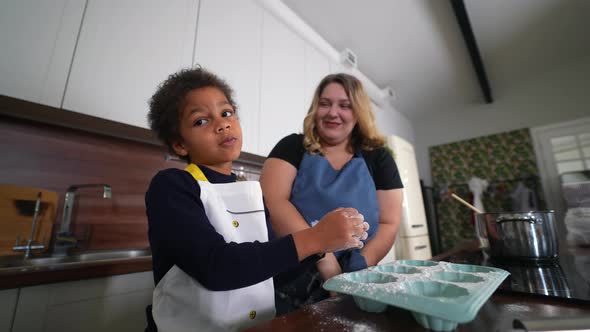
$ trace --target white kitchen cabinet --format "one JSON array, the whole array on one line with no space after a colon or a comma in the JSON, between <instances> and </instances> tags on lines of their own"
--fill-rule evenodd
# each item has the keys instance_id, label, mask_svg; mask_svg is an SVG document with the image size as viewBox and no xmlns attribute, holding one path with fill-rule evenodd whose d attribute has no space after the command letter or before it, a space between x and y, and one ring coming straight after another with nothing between
<instances>
[{"instance_id":1,"label":"white kitchen cabinet","mask_svg":"<svg viewBox=\"0 0 590 332\"><path fill-rule=\"evenodd\" d=\"M374 117L375 117L375 122L378 130L383 134L386 132L383 127L387 126L387 125L386 121L379 121L379 116L380 118L383 114L383 109L377 105L372 101L370 102Z\"/></svg>"},{"instance_id":2,"label":"white kitchen cabinet","mask_svg":"<svg viewBox=\"0 0 590 332\"><path fill-rule=\"evenodd\" d=\"M8 289L6 290L0 290L0 332L10 332L12 323L16 306L18 295L19 289Z\"/></svg>"},{"instance_id":3,"label":"white kitchen cabinet","mask_svg":"<svg viewBox=\"0 0 590 332\"><path fill-rule=\"evenodd\" d=\"M427 235L421 235L414 237L401 237L397 247L398 251L396 253L400 259L428 260L428 259L432 258L429 236Z\"/></svg>"},{"instance_id":4,"label":"white kitchen cabinet","mask_svg":"<svg viewBox=\"0 0 590 332\"><path fill-rule=\"evenodd\" d=\"M381 134L386 135L390 130L391 122L390 124L391 119L386 115L387 111L373 102L374 101L371 101L371 105L375 120L375 123L377 127Z\"/></svg>"},{"instance_id":5,"label":"white kitchen cabinet","mask_svg":"<svg viewBox=\"0 0 590 332\"><path fill-rule=\"evenodd\" d=\"M198 0L176 0L172 1L156 0L145 1L127 0L102 0L88 2L64 98L63 108L77 112L136 126L147 128L148 101L160 83L171 74L182 68L190 67L192 63L198 11Z\"/></svg>"},{"instance_id":6,"label":"white kitchen cabinet","mask_svg":"<svg viewBox=\"0 0 590 332\"><path fill-rule=\"evenodd\" d=\"M375 114L375 116L377 112L381 112L382 110L381 108L372 101L370 102L372 109L372 110Z\"/></svg>"},{"instance_id":7,"label":"white kitchen cabinet","mask_svg":"<svg viewBox=\"0 0 590 332\"><path fill-rule=\"evenodd\" d=\"M390 263L396 260L397 255L398 255L396 247L397 247L398 241L395 241L393 245L385 256L379 261L377 265L381 265L385 264Z\"/></svg>"},{"instance_id":8,"label":"white kitchen cabinet","mask_svg":"<svg viewBox=\"0 0 590 332\"><path fill-rule=\"evenodd\" d=\"M234 90L234 98L238 106L238 114L243 132L243 151L259 154L258 140L260 99L262 23L262 8L252 0L237 1L233 0L201 0L199 15L194 62L224 78Z\"/></svg>"},{"instance_id":9,"label":"white kitchen cabinet","mask_svg":"<svg viewBox=\"0 0 590 332\"><path fill-rule=\"evenodd\" d=\"M12 331L17 332L56 331L66 332L71 331L115 331L143 331L146 325L145 307L151 303L154 285L152 272L142 272L109 277L58 283L21 288Z\"/></svg>"},{"instance_id":10,"label":"white kitchen cabinet","mask_svg":"<svg viewBox=\"0 0 590 332\"><path fill-rule=\"evenodd\" d=\"M397 136L392 136L388 138L388 144L394 152L395 160L404 188L404 196L402 214L402 227L399 235L404 236L415 236L427 234L427 227L424 206L419 179L418 169L413 146L411 144Z\"/></svg>"},{"instance_id":11,"label":"white kitchen cabinet","mask_svg":"<svg viewBox=\"0 0 590 332\"><path fill-rule=\"evenodd\" d=\"M259 122L259 154L266 156L280 139L289 134L302 132L303 120L306 113L306 107L304 103L304 62L305 45L303 40L286 26L269 13L264 10L263 17L262 49L261 104Z\"/></svg>"},{"instance_id":12,"label":"white kitchen cabinet","mask_svg":"<svg viewBox=\"0 0 590 332\"><path fill-rule=\"evenodd\" d=\"M0 2L0 44L2 48L2 55L0 59L0 94L47 105L59 108L61 105L67 78L85 6L85 0L63 0L47 1L25 0L9 0Z\"/></svg>"},{"instance_id":13,"label":"white kitchen cabinet","mask_svg":"<svg viewBox=\"0 0 590 332\"><path fill-rule=\"evenodd\" d=\"M429 259L431 255L428 233L427 223L419 178L417 163L413 146L408 142L401 138L396 136L389 136L387 142L388 146L393 150L396 164L404 187L403 194L402 212L399 230L396 239L398 251L396 253L397 257L403 259Z\"/></svg>"},{"instance_id":14,"label":"white kitchen cabinet","mask_svg":"<svg viewBox=\"0 0 590 332\"><path fill-rule=\"evenodd\" d=\"M315 90L323 78L329 74L330 74L330 62L326 56L320 52L314 47L307 42L305 45L305 50L304 95L304 110L306 114L311 104Z\"/></svg>"}]
</instances>

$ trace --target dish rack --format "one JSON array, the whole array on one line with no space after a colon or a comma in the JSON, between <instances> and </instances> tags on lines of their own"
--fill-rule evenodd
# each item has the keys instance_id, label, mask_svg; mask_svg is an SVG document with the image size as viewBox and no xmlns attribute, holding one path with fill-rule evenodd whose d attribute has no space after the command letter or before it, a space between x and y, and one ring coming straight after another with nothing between
<instances>
[{"instance_id":1,"label":"dish rack","mask_svg":"<svg viewBox=\"0 0 590 332\"><path fill-rule=\"evenodd\" d=\"M326 281L322 287L327 290L352 295L355 303L360 309L370 312L384 312L389 305L398 307L412 311L413 316L419 324L426 328L437 331L449 331L455 329L459 323L465 323L474 319L478 311L502 282L510 274L506 271L498 268L442 262L414 260L399 260L388 264L371 267L363 270L338 275Z\"/></svg>"}]
</instances>

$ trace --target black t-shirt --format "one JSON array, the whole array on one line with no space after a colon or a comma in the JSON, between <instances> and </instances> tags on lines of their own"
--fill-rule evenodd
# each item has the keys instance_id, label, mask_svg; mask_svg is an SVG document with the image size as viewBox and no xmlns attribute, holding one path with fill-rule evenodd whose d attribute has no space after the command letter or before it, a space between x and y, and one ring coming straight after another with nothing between
<instances>
[{"instance_id":1,"label":"black t-shirt","mask_svg":"<svg viewBox=\"0 0 590 332\"><path fill-rule=\"evenodd\" d=\"M399 173L395 162L390 153L383 147L370 151L362 151L361 153L367 165L369 172L373 179L377 190L385 190L403 188ZM291 164L298 170L303 156L306 151L303 145L303 140L304 136L301 134L292 134L285 137L278 142L270 153L268 157L281 159Z\"/></svg>"}]
</instances>

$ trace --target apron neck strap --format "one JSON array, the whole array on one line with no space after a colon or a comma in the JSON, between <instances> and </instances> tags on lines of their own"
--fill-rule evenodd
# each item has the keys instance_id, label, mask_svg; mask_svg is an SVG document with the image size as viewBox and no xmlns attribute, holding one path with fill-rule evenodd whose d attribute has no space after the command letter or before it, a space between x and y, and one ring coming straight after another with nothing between
<instances>
[{"instance_id":1,"label":"apron neck strap","mask_svg":"<svg viewBox=\"0 0 590 332\"><path fill-rule=\"evenodd\" d=\"M192 175L195 180L200 181L209 182L208 180L202 171L196 164L192 163L187 166L184 170L188 172Z\"/></svg>"}]
</instances>

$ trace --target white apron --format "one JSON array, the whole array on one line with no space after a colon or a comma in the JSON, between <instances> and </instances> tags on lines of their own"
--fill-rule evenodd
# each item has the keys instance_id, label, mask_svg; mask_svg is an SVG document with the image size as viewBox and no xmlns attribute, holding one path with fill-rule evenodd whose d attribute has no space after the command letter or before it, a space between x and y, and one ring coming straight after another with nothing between
<instances>
[{"instance_id":1,"label":"white apron","mask_svg":"<svg viewBox=\"0 0 590 332\"><path fill-rule=\"evenodd\" d=\"M275 315L274 290L272 278L251 286L229 291L211 291L204 288L201 284L174 265L159 282L154 291L152 312L159 332L208 331L236 331L258 324L263 321L272 319ZM261 188L258 182L250 181L216 184L209 183L204 175L196 165L192 164L186 168L199 183L201 190L201 199L210 222L219 234L223 236L226 242L250 242L254 241L267 242L268 238Z\"/></svg>"}]
</instances>

